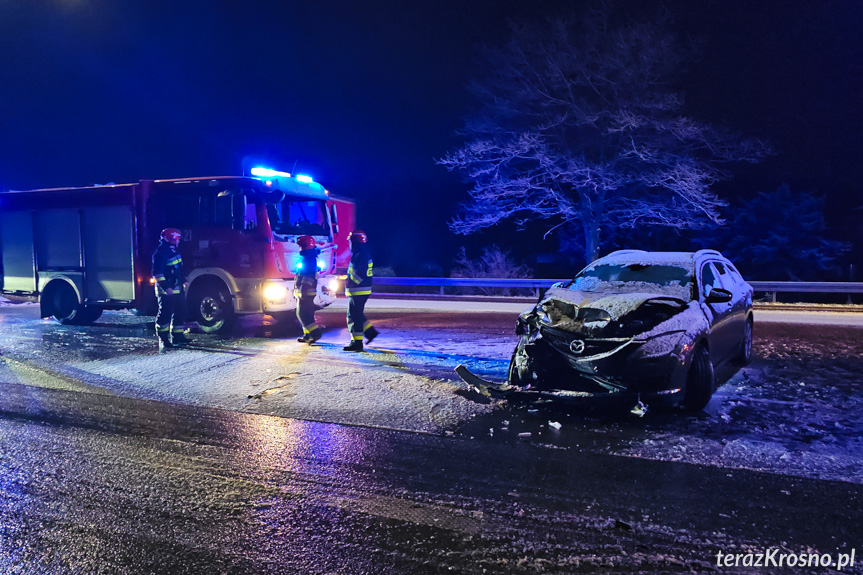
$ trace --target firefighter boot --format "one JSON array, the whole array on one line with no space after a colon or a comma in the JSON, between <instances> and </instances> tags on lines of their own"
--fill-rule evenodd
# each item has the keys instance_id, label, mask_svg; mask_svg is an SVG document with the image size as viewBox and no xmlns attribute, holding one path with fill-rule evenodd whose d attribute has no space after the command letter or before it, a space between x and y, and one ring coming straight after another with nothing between
<instances>
[{"instance_id":1,"label":"firefighter boot","mask_svg":"<svg viewBox=\"0 0 863 575\"><path fill-rule=\"evenodd\" d=\"M363 343L361 339L354 339L347 347L343 347L343 351L350 352L363 352Z\"/></svg>"},{"instance_id":2,"label":"firefighter boot","mask_svg":"<svg viewBox=\"0 0 863 575\"><path fill-rule=\"evenodd\" d=\"M309 336L309 334L304 334L303 336L297 339L297 342L302 343L304 343L308 342Z\"/></svg>"},{"instance_id":3,"label":"firefighter boot","mask_svg":"<svg viewBox=\"0 0 863 575\"><path fill-rule=\"evenodd\" d=\"M364 334L367 339L367 343L371 343L379 334L378 330L371 325L369 328L365 330Z\"/></svg>"},{"instance_id":4,"label":"firefighter boot","mask_svg":"<svg viewBox=\"0 0 863 575\"><path fill-rule=\"evenodd\" d=\"M158 332L159 350L160 354L164 352L169 348L174 347L171 341L169 332Z\"/></svg>"},{"instance_id":5,"label":"firefighter boot","mask_svg":"<svg viewBox=\"0 0 863 575\"><path fill-rule=\"evenodd\" d=\"M311 345L318 341L322 337L323 333L322 328L316 327L306 335L306 342Z\"/></svg>"}]
</instances>

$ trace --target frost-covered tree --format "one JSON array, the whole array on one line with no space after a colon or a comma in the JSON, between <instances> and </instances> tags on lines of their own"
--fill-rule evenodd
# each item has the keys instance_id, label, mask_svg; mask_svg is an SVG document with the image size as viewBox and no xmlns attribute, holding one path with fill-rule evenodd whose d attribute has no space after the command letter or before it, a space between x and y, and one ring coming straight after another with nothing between
<instances>
[{"instance_id":1,"label":"frost-covered tree","mask_svg":"<svg viewBox=\"0 0 863 575\"><path fill-rule=\"evenodd\" d=\"M768 152L765 143L746 139L683 114L683 97L674 87L687 52L679 50L664 14L642 22L616 22L610 9L604 8L580 18L572 17L537 28L514 24L512 38L503 48L487 52L484 77L471 87L481 103L479 112L465 123L463 146L437 161L449 169L462 171L473 184L470 197L450 226L455 233L470 234L510 219L522 228L530 221L539 221L547 234L561 225L577 226L582 236L586 261L597 258L605 228L659 225L684 229L721 223L720 209L725 203L710 190L713 183L728 176L727 167L734 162L756 162Z\"/></svg>"},{"instance_id":2,"label":"frost-covered tree","mask_svg":"<svg viewBox=\"0 0 863 575\"><path fill-rule=\"evenodd\" d=\"M823 210L823 198L807 193L795 193L785 183L774 192L758 194L750 200L734 205L728 210L727 225L709 234L708 241L736 263L747 278L778 281L823 280L831 275L838 275L840 258L850 249L847 244L824 237L827 231Z\"/></svg>"}]
</instances>

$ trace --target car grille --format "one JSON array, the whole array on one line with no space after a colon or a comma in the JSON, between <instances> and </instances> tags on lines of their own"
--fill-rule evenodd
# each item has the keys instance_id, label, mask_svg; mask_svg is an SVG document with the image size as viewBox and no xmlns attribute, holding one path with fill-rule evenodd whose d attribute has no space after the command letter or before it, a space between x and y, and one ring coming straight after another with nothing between
<instances>
[{"instance_id":1,"label":"car grille","mask_svg":"<svg viewBox=\"0 0 863 575\"><path fill-rule=\"evenodd\" d=\"M599 339L583 338L573 333L555 329L544 325L540 330L543 338L551 348L558 352L568 356L573 356L585 358L609 352L619 347L630 338L618 339ZM584 346L580 353L576 353L573 348L578 349L582 346L577 343L573 345L574 340L582 342Z\"/></svg>"}]
</instances>

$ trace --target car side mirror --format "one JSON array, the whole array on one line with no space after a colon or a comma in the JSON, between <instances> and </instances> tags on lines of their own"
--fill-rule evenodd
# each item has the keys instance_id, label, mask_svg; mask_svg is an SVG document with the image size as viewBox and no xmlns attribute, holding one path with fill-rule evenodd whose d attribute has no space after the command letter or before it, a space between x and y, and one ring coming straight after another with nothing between
<instances>
[{"instance_id":1,"label":"car side mirror","mask_svg":"<svg viewBox=\"0 0 863 575\"><path fill-rule=\"evenodd\" d=\"M705 302L709 304L723 303L727 303L731 301L733 297L731 292L727 290L719 288L712 288L709 293L705 299Z\"/></svg>"}]
</instances>

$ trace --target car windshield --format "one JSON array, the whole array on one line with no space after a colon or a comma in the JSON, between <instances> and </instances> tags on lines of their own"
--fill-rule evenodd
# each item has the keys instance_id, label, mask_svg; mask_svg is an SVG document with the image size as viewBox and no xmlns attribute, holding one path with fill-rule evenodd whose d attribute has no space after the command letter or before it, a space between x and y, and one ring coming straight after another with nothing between
<instances>
[{"instance_id":1,"label":"car windshield","mask_svg":"<svg viewBox=\"0 0 863 575\"><path fill-rule=\"evenodd\" d=\"M692 300L692 271L683 265L635 263L601 263L587 267L577 276L569 287L574 290L590 292L633 293L637 292L662 294L685 300Z\"/></svg>"}]
</instances>

